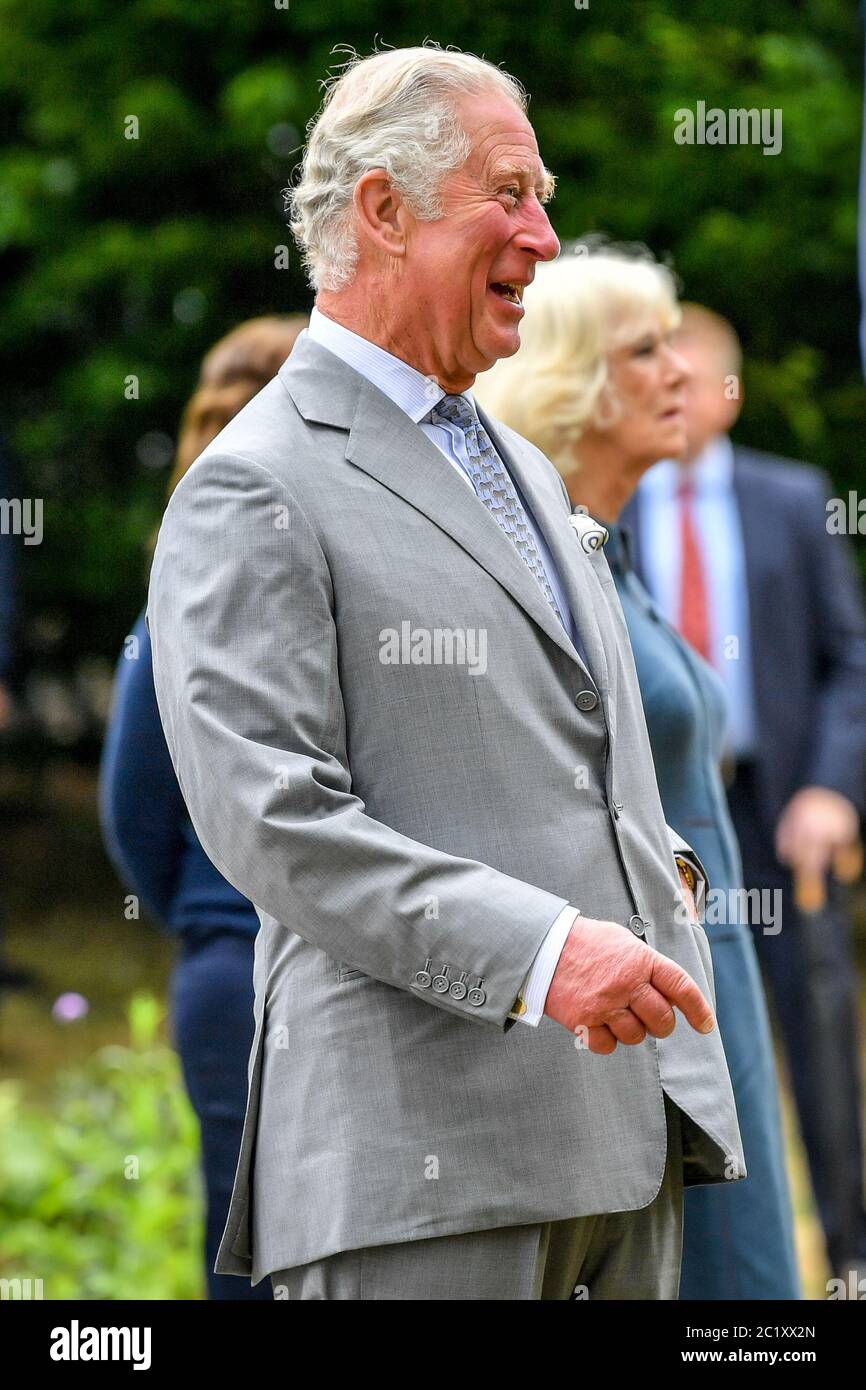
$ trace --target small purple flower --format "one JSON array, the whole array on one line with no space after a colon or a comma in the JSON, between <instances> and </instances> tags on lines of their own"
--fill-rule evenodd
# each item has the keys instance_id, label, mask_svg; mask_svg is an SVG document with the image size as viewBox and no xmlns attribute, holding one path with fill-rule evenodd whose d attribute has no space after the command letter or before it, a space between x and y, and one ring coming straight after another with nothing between
<instances>
[{"instance_id":1,"label":"small purple flower","mask_svg":"<svg viewBox=\"0 0 866 1390\"><path fill-rule=\"evenodd\" d=\"M74 1022L86 1016L89 1011L89 1001L82 995L75 992L65 992L56 999L52 1008L52 1014L56 1021L63 1023Z\"/></svg>"}]
</instances>

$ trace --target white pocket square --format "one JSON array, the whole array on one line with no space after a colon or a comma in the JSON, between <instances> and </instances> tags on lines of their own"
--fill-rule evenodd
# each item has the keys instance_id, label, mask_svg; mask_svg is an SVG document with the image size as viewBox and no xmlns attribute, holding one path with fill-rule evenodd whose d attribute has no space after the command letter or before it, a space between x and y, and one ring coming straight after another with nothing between
<instances>
[{"instance_id":1,"label":"white pocket square","mask_svg":"<svg viewBox=\"0 0 866 1390\"><path fill-rule=\"evenodd\" d=\"M609 538L609 533L607 529L588 515L585 511L575 510L569 518L569 523L574 529L576 535L585 552L590 553L603 547Z\"/></svg>"}]
</instances>

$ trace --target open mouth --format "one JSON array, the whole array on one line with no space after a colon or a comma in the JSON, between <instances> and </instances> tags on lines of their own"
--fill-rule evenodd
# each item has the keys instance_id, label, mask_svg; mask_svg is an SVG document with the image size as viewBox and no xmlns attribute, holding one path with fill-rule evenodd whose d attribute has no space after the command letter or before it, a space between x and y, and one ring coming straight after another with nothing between
<instances>
[{"instance_id":1,"label":"open mouth","mask_svg":"<svg viewBox=\"0 0 866 1390\"><path fill-rule=\"evenodd\" d=\"M494 282L490 284L489 289L498 296L503 299L514 304L520 305L522 301L523 290L523 286L513 282Z\"/></svg>"}]
</instances>

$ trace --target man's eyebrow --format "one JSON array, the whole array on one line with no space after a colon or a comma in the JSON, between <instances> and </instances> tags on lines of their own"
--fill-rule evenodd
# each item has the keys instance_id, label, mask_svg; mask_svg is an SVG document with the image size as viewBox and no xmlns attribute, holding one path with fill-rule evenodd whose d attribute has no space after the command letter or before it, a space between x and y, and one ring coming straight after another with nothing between
<instances>
[{"instance_id":1,"label":"man's eyebrow","mask_svg":"<svg viewBox=\"0 0 866 1390\"><path fill-rule=\"evenodd\" d=\"M493 167L491 174L491 181L498 185L509 180L533 184L541 202L546 202L553 197L556 181L555 176L542 164L542 172L538 174L535 167L524 164L516 164L511 161L503 162Z\"/></svg>"}]
</instances>

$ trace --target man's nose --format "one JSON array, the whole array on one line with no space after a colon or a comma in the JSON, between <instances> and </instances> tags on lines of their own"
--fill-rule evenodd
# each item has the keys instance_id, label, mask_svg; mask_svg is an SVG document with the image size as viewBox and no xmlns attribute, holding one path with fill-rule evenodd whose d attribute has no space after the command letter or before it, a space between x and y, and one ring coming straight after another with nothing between
<instances>
[{"instance_id":1,"label":"man's nose","mask_svg":"<svg viewBox=\"0 0 866 1390\"><path fill-rule=\"evenodd\" d=\"M531 210L525 227L519 242L521 249L528 251L538 260L547 261L554 259L560 252L560 243L554 231L544 207L538 200L534 198L530 205Z\"/></svg>"},{"instance_id":2,"label":"man's nose","mask_svg":"<svg viewBox=\"0 0 866 1390\"><path fill-rule=\"evenodd\" d=\"M668 367L667 376L670 381L678 385L686 385L691 381L693 374L692 370L686 358L676 350L674 346L668 345Z\"/></svg>"}]
</instances>

